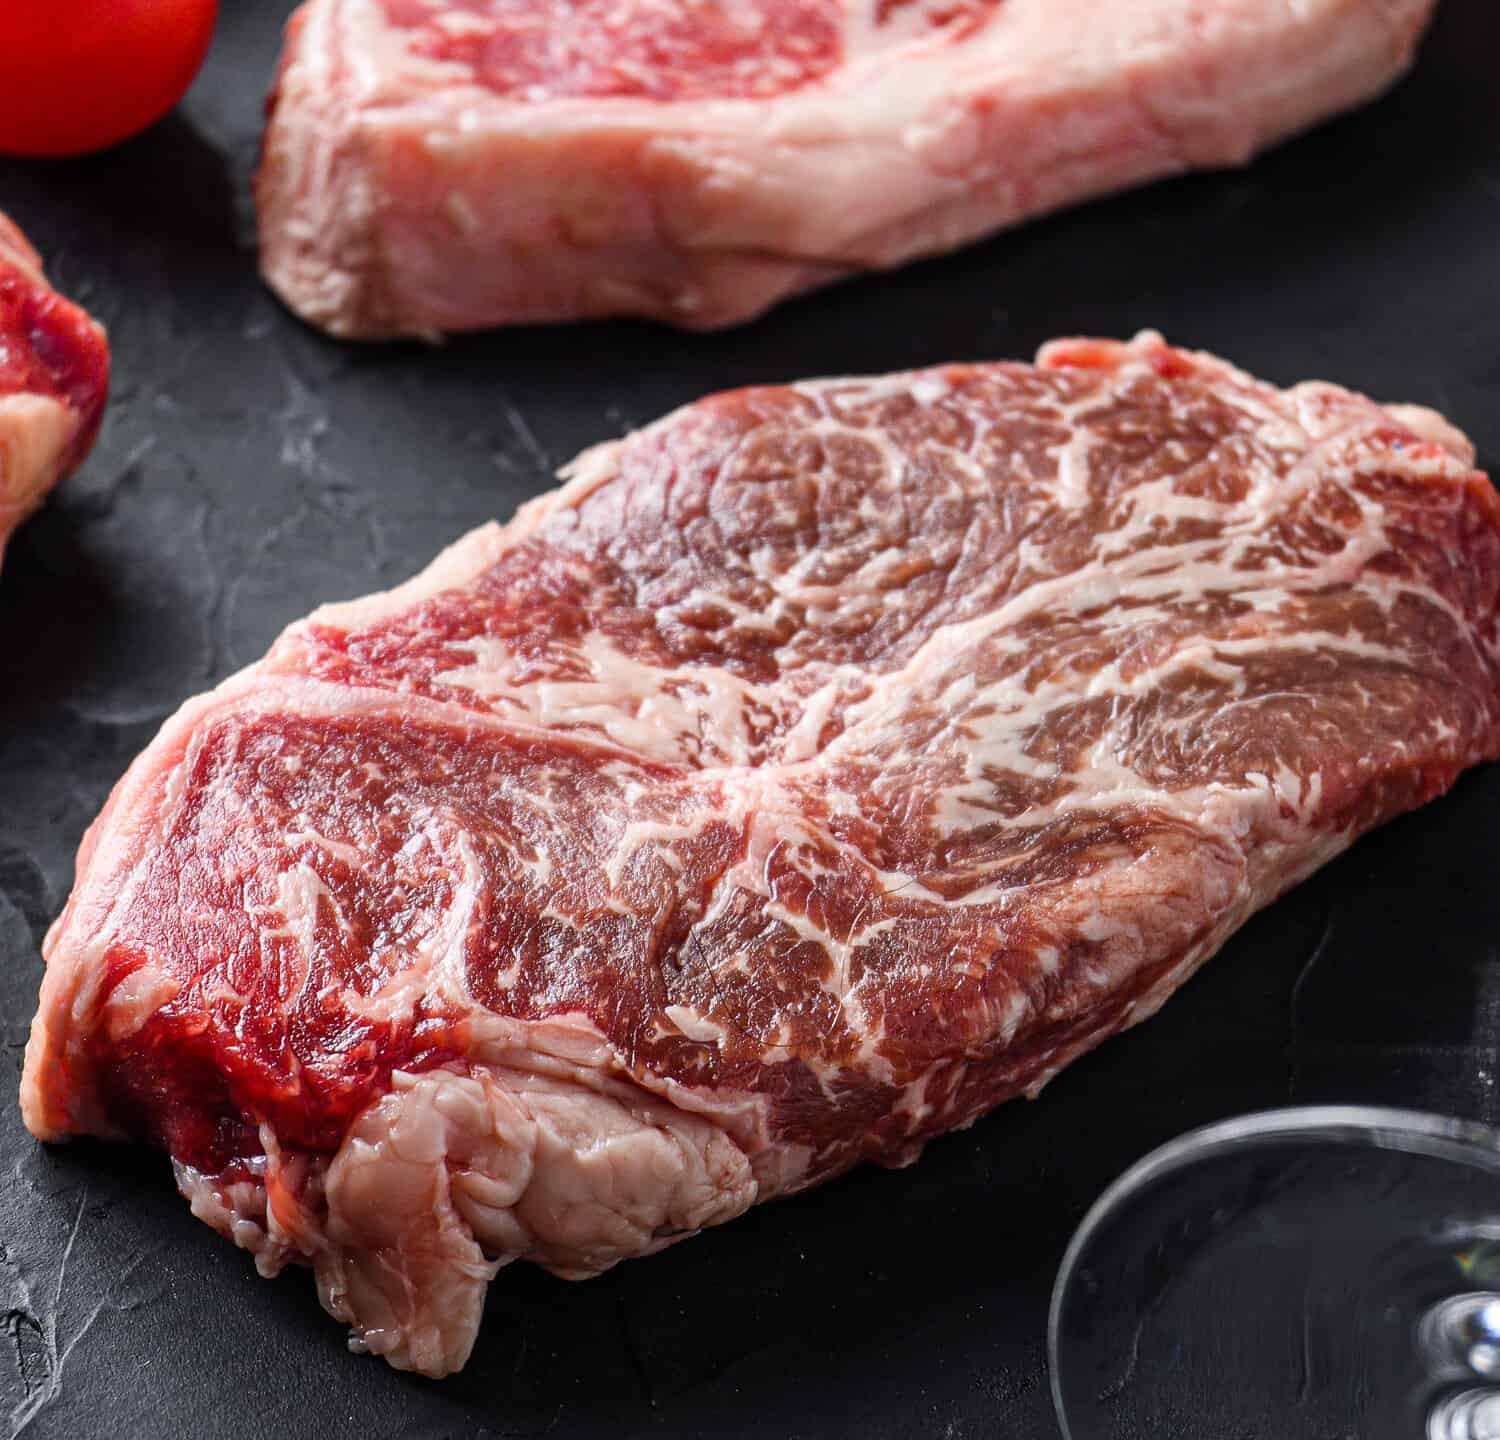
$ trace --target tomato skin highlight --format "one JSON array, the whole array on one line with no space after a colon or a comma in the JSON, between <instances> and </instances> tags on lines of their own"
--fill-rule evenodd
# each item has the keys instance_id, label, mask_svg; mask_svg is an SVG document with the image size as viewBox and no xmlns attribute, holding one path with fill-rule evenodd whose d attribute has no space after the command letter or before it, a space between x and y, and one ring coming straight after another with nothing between
<instances>
[{"instance_id":1,"label":"tomato skin highlight","mask_svg":"<svg viewBox=\"0 0 1500 1440\"><path fill-rule=\"evenodd\" d=\"M0 153L33 157L77 155L106 148L134 135L165 115L185 93L205 58L214 30L218 0L0 0Z\"/></svg>"}]
</instances>

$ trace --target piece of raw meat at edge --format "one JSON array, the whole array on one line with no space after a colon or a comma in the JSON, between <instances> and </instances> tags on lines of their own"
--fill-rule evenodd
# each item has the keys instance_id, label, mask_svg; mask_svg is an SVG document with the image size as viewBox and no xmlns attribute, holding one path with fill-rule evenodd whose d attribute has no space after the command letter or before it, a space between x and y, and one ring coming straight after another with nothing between
<instances>
[{"instance_id":1,"label":"piece of raw meat at edge","mask_svg":"<svg viewBox=\"0 0 1500 1440\"><path fill-rule=\"evenodd\" d=\"M700 330L743 322L788 296L839 278L949 250L1004 227L1089 198L1186 170L1240 165L1269 145L1378 94L1407 68L1434 0L1312 0L1295 6L1248 0L1065 3L1061 0L1002 0L979 25L870 49L788 93L761 98L676 100L583 96L519 103L402 52L373 0L311 0L290 21L256 182L262 270L271 287L305 320L343 338L378 338L619 315L645 316Z\"/></svg>"},{"instance_id":2,"label":"piece of raw meat at edge","mask_svg":"<svg viewBox=\"0 0 1500 1440\"><path fill-rule=\"evenodd\" d=\"M47 493L89 453L101 423L107 393L109 357L104 330L78 306L59 295L46 281L39 256L18 227L0 212L0 561L11 533L41 504Z\"/></svg>"},{"instance_id":3,"label":"piece of raw meat at edge","mask_svg":"<svg viewBox=\"0 0 1500 1440\"><path fill-rule=\"evenodd\" d=\"M1201 380L1209 419L1231 401L1278 446L1298 444L1303 424L1322 437L1259 497L1266 526L1320 480L1373 468L1370 493L1323 516L1301 515L1291 532L1315 569L1304 593L1340 595L1367 579L1381 597L1384 524L1406 524L1413 555L1453 589L1408 639L1436 646L1450 620L1449 644L1376 763L1342 755L1348 775L1265 774L1250 788L1189 790L1211 829L1155 824L1147 851L1027 889L1025 903L1046 910L1055 944L1028 941L1042 970L1071 951L1051 1020L1009 988L976 996L966 1043L874 1097L861 1099L861 1069L890 1068L880 1052L850 1052L848 1076L831 1066L806 1090L776 1097L733 1084L702 1085L631 1056L579 1009L517 1019L468 1000L450 1060L416 1057L320 1148L288 1143L302 1100L260 1123L253 1164L212 1174L178 1156L178 1181L196 1213L252 1253L267 1274L294 1258L314 1264L323 1304L394 1364L441 1375L463 1364L477 1330L486 1284L503 1260L523 1255L569 1277L591 1274L867 1159L905 1164L927 1139L1017 1094L1032 1094L1076 1055L1152 1013L1248 916L1379 821L1442 792L1464 766L1500 752L1496 595L1500 577L1500 506L1462 437L1429 411L1372 404L1325 385L1278 393L1207 357L1186 355L1145 336L1130 346L1070 341L1043 352L1048 375L1107 378L1096 414L1143 388L1168 398ZM715 397L582 458L570 485L529 505L509 527L477 530L400 590L324 610L287 633L264 661L183 708L121 782L81 847L74 896L47 940L48 968L22 1086L26 1122L41 1138L124 1131L109 1065L175 998L175 981L148 965L111 976L104 961L137 880L193 784L186 760L215 724L284 708L310 723L398 728L429 702L355 687L333 695L298 670L326 637L400 621L470 585L555 524L564 537L591 496L607 496L623 462L727 406L831 404L843 393L906 396L921 409L995 371L1016 385L1034 384L1025 367L953 367L911 375ZM1114 561L1083 585L1072 573L1031 585L1019 598L1078 611L1111 604L1109 577L1159 595L1176 583L1147 549L1145 566ZM1089 514L1077 489L1089 450L1058 434L1046 513ZM730 1045L733 1037L691 1006L661 1012L672 1045ZM881 1050L924 1053L922 1027L942 1017L936 1003L918 1021L890 1022ZM777 844L801 822L791 813L772 819L771 846L746 857L769 874ZM301 880L275 903L286 930L308 922ZM436 991L453 983L440 935L419 983ZM149 1075L145 1100L179 1082L211 1092L211 1073ZM1381 652L1377 641L1323 636L1327 659ZM1422 571L1390 577L1388 619ZM1206 677L1217 673L1213 646L1182 653ZM1025 792L1026 755L994 760ZM1190 484L1180 499L1185 524L1208 501ZM1294 657L1312 641L1296 631L1275 641ZM1254 657L1253 627L1222 651ZM482 748L488 730L473 716L459 723ZM1332 520L1353 530L1344 550L1330 541ZM1244 575L1287 585L1276 565ZM1093 536L1099 544L1122 534L1119 519ZM919 905L955 914L937 891ZM277 750L282 765L302 769L298 752ZM1379 626L1382 600L1360 622ZM1149 954L1124 936L1151 936ZM560 898L570 876L546 882ZM1186 418L1175 446L1195 435Z\"/></svg>"}]
</instances>

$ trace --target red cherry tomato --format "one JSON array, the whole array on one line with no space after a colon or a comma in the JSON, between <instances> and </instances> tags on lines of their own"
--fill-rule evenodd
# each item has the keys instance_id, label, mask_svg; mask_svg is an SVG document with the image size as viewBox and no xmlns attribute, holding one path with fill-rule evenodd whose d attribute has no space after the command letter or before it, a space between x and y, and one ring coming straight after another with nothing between
<instances>
[{"instance_id":1,"label":"red cherry tomato","mask_svg":"<svg viewBox=\"0 0 1500 1440\"><path fill-rule=\"evenodd\" d=\"M218 0L0 0L0 152L32 156L77 154L108 147L144 129L171 109L185 92L202 63L213 32Z\"/></svg>"}]
</instances>

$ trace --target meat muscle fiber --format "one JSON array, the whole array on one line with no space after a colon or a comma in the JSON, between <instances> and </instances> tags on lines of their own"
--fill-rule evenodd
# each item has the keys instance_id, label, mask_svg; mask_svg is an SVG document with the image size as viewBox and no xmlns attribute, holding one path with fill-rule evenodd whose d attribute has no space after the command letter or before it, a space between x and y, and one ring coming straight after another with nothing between
<instances>
[{"instance_id":1,"label":"meat muscle fiber","mask_svg":"<svg viewBox=\"0 0 1500 1440\"><path fill-rule=\"evenodd\" d=\"M1129 344L1062 340L1028 364L953 365L883 378L818 381L715 395L578 459L566 486L467 536L401 589L322 610L285 632L265 659L180 710L124 777L83 843L72 898L47 939L47 971L23 1073L24 1116L38 1137L138 1135L168 1148L193 1211L254 1254L263 1272L309 1262L326 1308L393 1364L439 1375L465 1363L491 1276L514 1258L585 1277L869 1160L901 1165L932 1138L1045 1081L1109 1034L1150 1015L1246 918L1377 823L1440 794L1465 766L1500 753L1500 507L1463 437L1430 411L1379 405L1327 383L1280 390L1146 334Z\"/></svg>"},{"instance_id":2,"label":"meat muscle fiber","mask_svg":"<svg viewBox=\"0 0 1500 1440\"><path fill-rule=\"evenodd\" d=\"M83 460L95 440L104 408L108 381L109 353L103 329L82 310L53 290L42 273L41 260L20 230L0 213L0 560L10 536L60 479Z\"/></svg>"},{"instance_id":3,"label":"meat muscle fiber","mask_svg":"<svg viewBox=\"0 0 1500 1440\"><path fill-rule=\"evenodd\" d=\"M702 329L745 321L793 292L942 251L1045 211L1183 170L1240 164L1261 148L1378 93L1406 68L1434 0L619 0L309 0L291 21L270 111L257 187L262 268L268 281L303 318L339 336L372 338L628 313Z\"/></svg>"}]
</instances>

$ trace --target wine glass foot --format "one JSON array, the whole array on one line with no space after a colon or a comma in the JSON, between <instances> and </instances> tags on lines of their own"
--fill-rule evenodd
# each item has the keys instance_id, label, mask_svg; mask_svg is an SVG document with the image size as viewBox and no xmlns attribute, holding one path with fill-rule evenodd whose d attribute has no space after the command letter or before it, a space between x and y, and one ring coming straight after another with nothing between
<instances>
[{"instance_id":1,"label":"wine glass foot","mask_svg":"<svg viewBox=\"0 0 1500 1440\"><path fill-rule=\"evenodd\" d=\"M1500 1134L1485 1127L1428 1115L1368 1108L1326 1106L1246 1116L1182 1136L1142 1160L1104 1193L1079 1228L1059 1270L1049 1323L1049 1355L1055 1408L1066 1440L1188 1440L1228 1434L1266 1440L1316 1434L1355 1434L1370 1440L1500 1440Z\"/></svg>"},{"instance_id":2,"label":"wine glass foot","mask_svg":"<svg viewBox=\"0 0 1500 1440\"><path fill-rule=\"evenodd\" d=\"M1427 1440L1500 1440L1500 1390L1484 1388L1461 1391L1440 1401L1428 1417Z\"/></svg>"}]
</instances>

